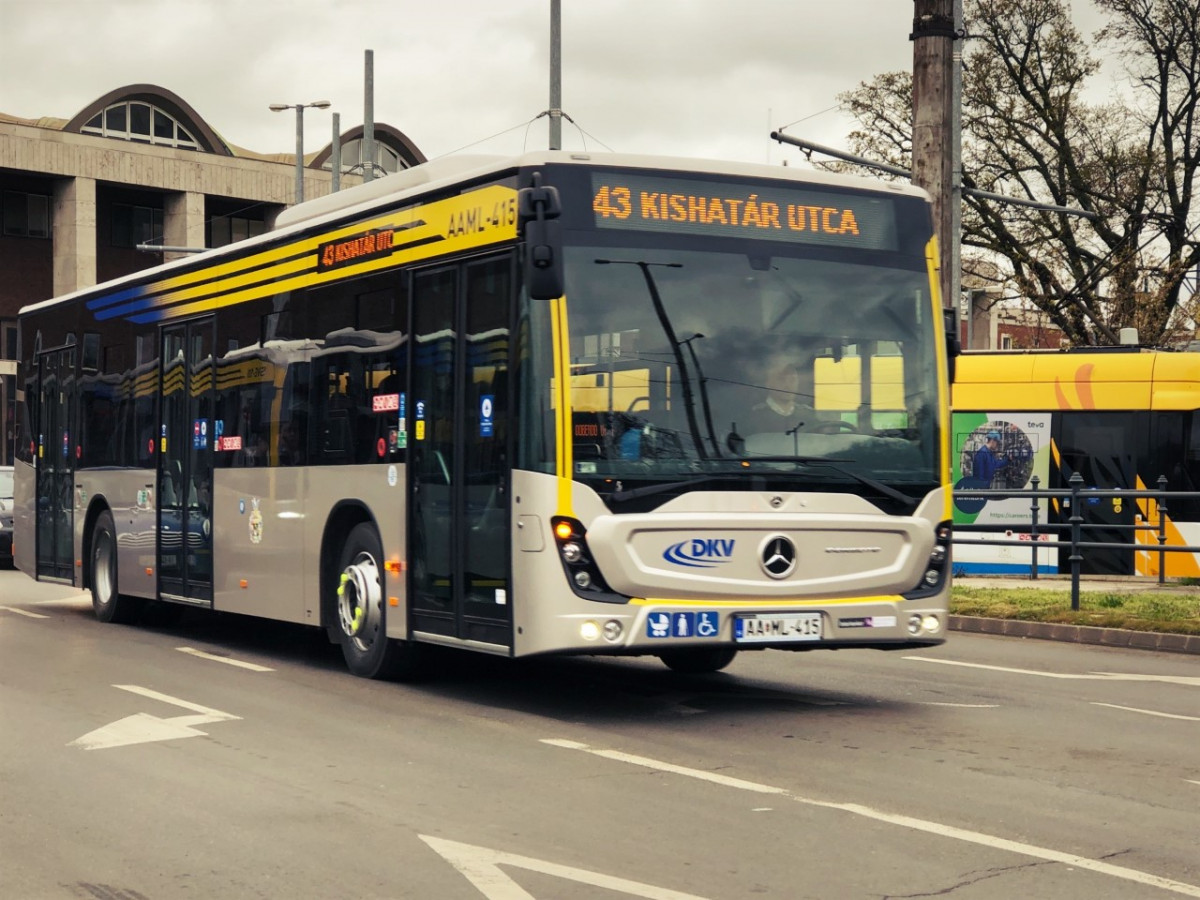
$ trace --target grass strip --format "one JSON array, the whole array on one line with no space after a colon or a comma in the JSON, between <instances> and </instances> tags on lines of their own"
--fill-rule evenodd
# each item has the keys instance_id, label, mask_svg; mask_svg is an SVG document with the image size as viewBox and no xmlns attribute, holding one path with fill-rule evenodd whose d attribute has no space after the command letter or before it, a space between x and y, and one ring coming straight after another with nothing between
<instances>
[{"instance_id":1,"label":"grass strip","mask_svg":"<svg viewBox=\"0 0 1200 900\"><path fill-rule=\"evenodd\" d=\"M1200 593L1167 593L1145 592L1122 594L1110 592L1080 590L1080 610L1071 610L1070 591L1032 588L991 588L954 586L949 611L956 615L1092 626L1154 632L1200 635Z\"/></svg>"}]
</instances>

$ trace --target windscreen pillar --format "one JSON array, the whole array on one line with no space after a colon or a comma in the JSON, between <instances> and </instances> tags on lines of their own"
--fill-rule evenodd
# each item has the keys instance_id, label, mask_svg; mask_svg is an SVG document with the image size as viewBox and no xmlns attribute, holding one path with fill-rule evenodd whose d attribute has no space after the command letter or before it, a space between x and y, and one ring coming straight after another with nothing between
<instances>
[{"instance_id":1,"label":"windscreen pillar","mask_svg":"<svg viewBox=\"0 0 1200 900\"><path fill-rule=\"evenodd\" d=\"M164 233L162 242L163 246L198 249L205 249L205 194L193 192L174 192L164 197ZM164 262L190 255L186 253L164 251L163 258Z\"/></svg>"},{"instance_id":2,"label":"windscreen pillar","mask_svg":"<svg viewBox=\"0 0 1200 900\"><path fill-rule=\"evenodd\" d=\"M53 295L58 296L95 285L97 280L96 180L92 178L74 177L55 181L53 195L52 225L53 245Z\"/></svg>"}]
</instances>

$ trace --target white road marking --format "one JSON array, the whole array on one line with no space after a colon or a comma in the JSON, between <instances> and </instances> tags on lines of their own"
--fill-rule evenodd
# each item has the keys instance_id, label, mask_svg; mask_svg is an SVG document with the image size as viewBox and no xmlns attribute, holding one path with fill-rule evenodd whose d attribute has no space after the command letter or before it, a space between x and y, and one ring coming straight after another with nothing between
<instances>
[{"instance_id":1,"label":"white road marking","mask_svg":"<svg viewBox=\"0 0 1200 900\"><path fill-rule=\"evenodd\" d=\"M38 619L46 619L51 618L48 616L13 607L4 606L0 606L0 610L9 612L28 617Z\"/></svg>"},{"instance_id":2,"label":"white road marking","mask_svg":"<svg viewBox=\"0 0 1200 900\"><path fill-rule=\"evenodd\" d=\"M87 750L104 749L142 743L206 735L192 726L223 721L238 720L242 717L199 705L135 685L113 685L113 686L145 697L192 710L195 714L164 719L144 713L135 714L95 730L67 744Z\"/></svg>"},{"instance_id":3,"label":"white road marking","mask_svg":"<svg viewBox=\"0 0 1200 900\"><path fill-rule=\"evenodd\" d=\"M951 660L913 656L905 656L907 660L1026 675L1065 680L1129 681L1172 683L1188 686L1200 686L1200 676L1143 675L1137 674L1099 672L1087 673L1059 673L989 665Z\"/></svg>"},{"instance_id":4,"label":"white road marking","mask_svg":"<svg viewBox=\"0 0 1200 900\"><path fill-rule=\"evenodd\" d=\"M36 601L35 605L44 606L64 605L77 606L90 605L91 601L90 597L86 592L80 591L75 594L70 596L51 600L46 600Z\"/></svg>"},{"instance_id":5,"label":"white road marking","mask_svg":"<svg viewBox=\"0 0 1200 900\"><path fill-rule=\"evenodd\" d=\"M269 672L274 671L272 668L204 652L190 647L180 647L175 648L180 652L208 660L215 661L257 672Z\"/></svg>"},{"instance_id":6,"label":"white road marking","mask_svg":"<svg viewBox=\"0 0 1200 900\"><path fill-rule=\"evenodd\" d=\"M1093 701L1091 705L1101 706L1121 710L1172 719L1200 722L1200 717L1196 717L1169 713L1145 709L1123 706L1107 703Z\"/></svg>"},{"instance_id":7,"label":"white road marking","mask_svg":"<svg viewBox=\"0 0 1200 900\"><path fill-rule=\"evenodd\" d=\"M1200 786L1200 781L1187 779L1184 779L1186 782Z\"/></svg>"},{"instance_id":8,"label":"white road marking","mask_svg":"<svg viewBox=\"0 0 1200 900\"><path fill-rule=\"evenodd\" d=\"M824 801L797 795L788 790L732 778L617 751L595 749L585 744L567 740L542 739L542 743L574 750L643 767L755 792L782 795L796 802L811 806L842 811L874 820L944 837L1080 868L1099 874L1170 891L1184 896L1200 898L1200 887L1098 860L1082 857L1056 850L931 821L889 813L859 804Z\"/></svg>"},{"instance_id":9,"label":"white road marking","mask_svg":"<svg viewBox=\"0 0 1200 900\"><path fill-rule=\"evenodd\" d=\"M975 704L929 701L920 701L918 705L927 705L943 707L964 708L999 708L999 704Z\"/></svg>"},{"instance_id":10,"label":"white road marking","mask_svg":"<svg viewBox=\"0 0 1200 900\"><path fill-rule=\"evenodd\" d=\"M489 900L536 900L533 896L522 888L498 867L506 865L651 900L705 900L699 896L671 890L612 876L482 847L419 834L420 839L447 860Z\"/></svg>"}]
</instances>

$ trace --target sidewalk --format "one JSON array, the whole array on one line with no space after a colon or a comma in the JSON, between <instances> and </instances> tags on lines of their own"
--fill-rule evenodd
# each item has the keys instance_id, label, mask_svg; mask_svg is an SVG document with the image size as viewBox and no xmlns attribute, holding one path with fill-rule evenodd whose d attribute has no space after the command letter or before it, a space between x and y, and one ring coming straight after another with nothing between
<instances>
[{"instance_id":1,"label":"sidewalk","mask_svg":"<svg viewBox=\"0 0 1200 900\"><path fill-rule=\"evenodd\" d=\"M949 625L951 631L1033 638L1200 655L1200 635L1171 634L1085 626L951 615ZM1140 592L1200 593L1200 586L1184 585L1170 581L1160 585L1156 578L1108 576L1080 576L1080 592L1100 592L1116 594ZM1040 576L1039 578L994 576L955 576L954 585L982 588L1061 590L1069 593L1071 589L1071 576Z\"/></svg>"}]
</instances>

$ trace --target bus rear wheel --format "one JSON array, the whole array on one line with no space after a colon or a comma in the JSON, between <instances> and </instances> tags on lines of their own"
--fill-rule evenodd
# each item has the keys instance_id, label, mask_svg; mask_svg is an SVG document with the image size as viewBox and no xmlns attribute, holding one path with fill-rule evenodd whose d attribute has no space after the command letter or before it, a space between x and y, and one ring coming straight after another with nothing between
<instances>
[{"instance_id":1,"label":"bus rear wheel","mask_svg":"<svg viewBox=\"0 0 1200 900\"><path fill-rule=\"evenodd\" d=\"M662 662L674 671L686 674L700 674L720 671L729 665L737 655L737 649L730 647L719 647L705 648L701 647L672 650L658 654Z\"/></svg>"},{"instance_id":2,"label":"bus rear wheel","mask_svg":"<svg viewBox=\"0 0 1200 900\"><path fill-rule=\"evenodd\" d=\"M383 557L380 539L373 526L367 523L359 523L350 532L341 551L335 587L336 631L349 670L357 676L375 679L410 677L416 670L416 647L409 642L388 639L386 635L386 605L384 593Z\"/></svg>"},{"instance_id":3,"label":"bus rear wheel","mask_svg":"<svg viewBox=\"0 0 1200 900\"><path fill-rule=\"evenodd\" d=\"M119 595L116 531L111 513L105 509L97 518L92 537L89 575L94 612L99 621L107 623L129 623L135 619L138 611L138 602L135 598Z\"/></svg>"}]
</instances>

